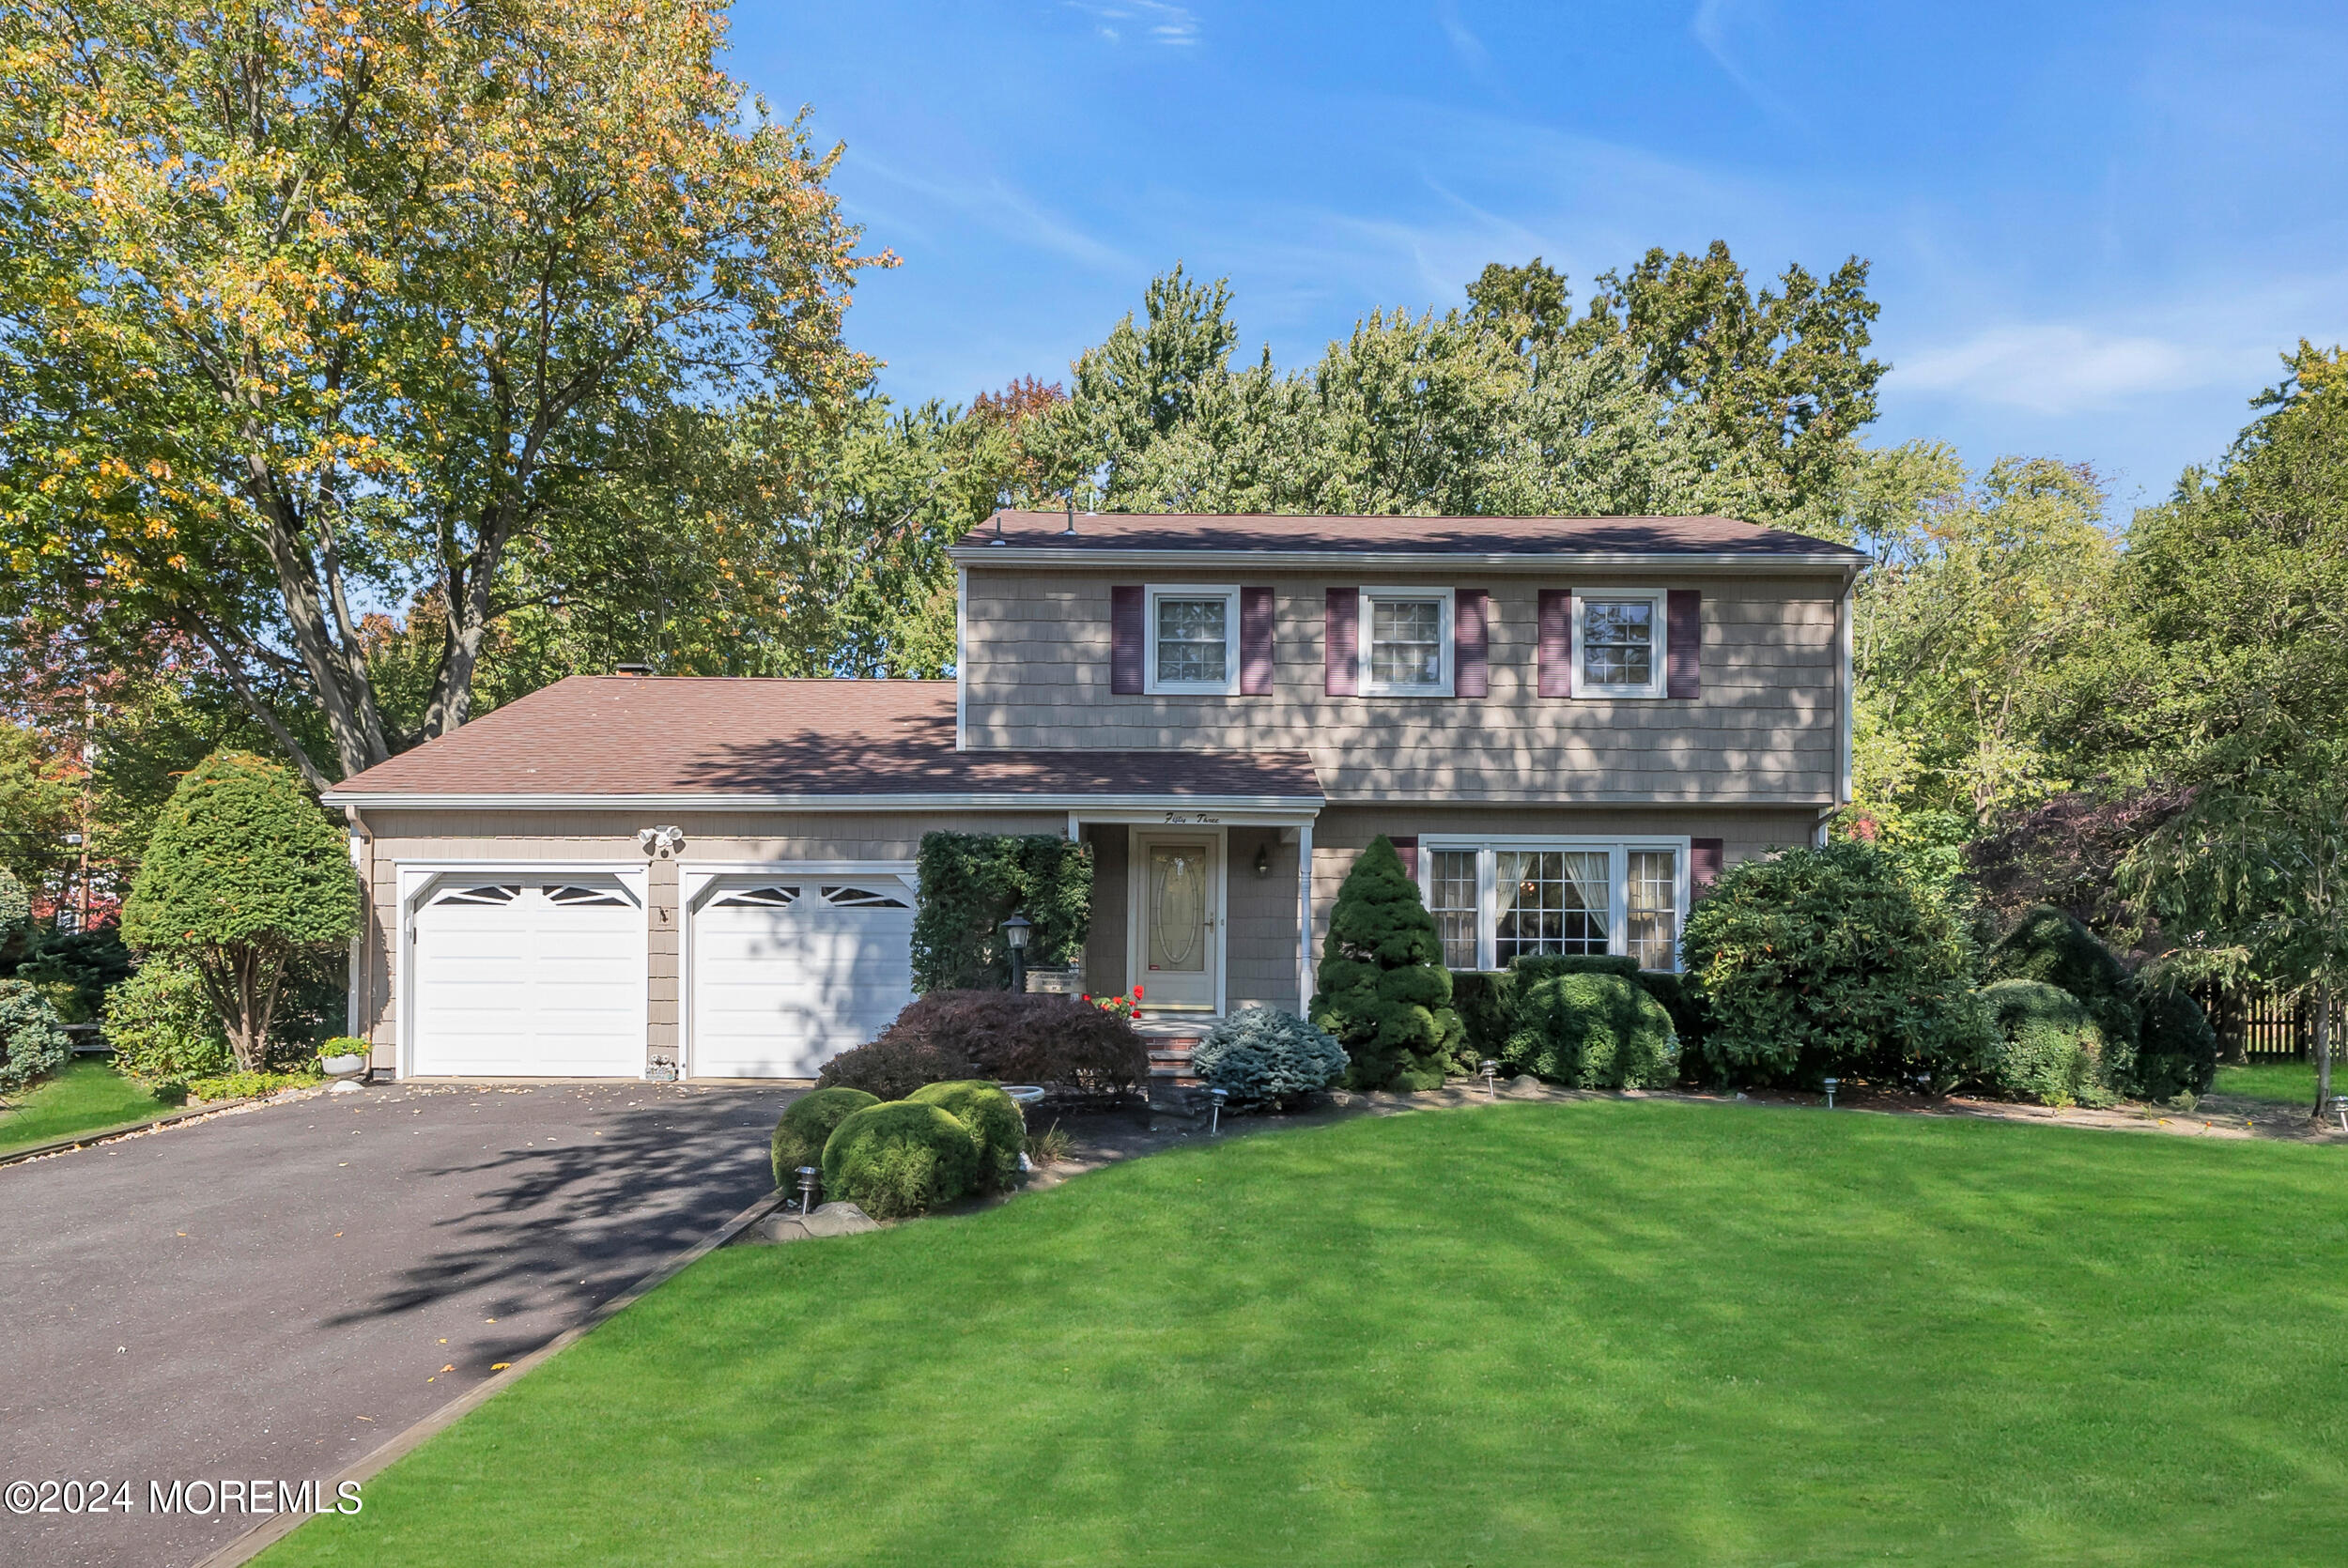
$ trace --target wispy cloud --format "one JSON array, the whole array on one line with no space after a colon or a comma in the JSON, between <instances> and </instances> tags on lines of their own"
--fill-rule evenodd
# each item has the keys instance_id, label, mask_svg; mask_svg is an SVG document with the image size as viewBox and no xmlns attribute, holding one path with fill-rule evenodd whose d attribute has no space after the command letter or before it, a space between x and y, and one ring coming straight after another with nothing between
<instances>
[{"instance_id":1,"label":"wispy cloud","mask_svg":"<svg viewBox=\"0 0 2348 1568\"><path fill-rule=\"evenodd\" d=\"M1757 106L1769 115L1796 126L1804 123L1792 106L1767 87L1742 63L1731 47L1730 32L1744 6L1741 0L1701 0L1691 24L1691 33L1723 73Z\"/></svg>"},{"instance_id":2,"label":"wispy cloud","mask_svg":"<svg viewBox=\"0 0 2348 1568\"><path fill-rule=\"evenodd\" d=\"M1071 8L1093 18L1098 34L1111 43L1124 42L1129 36L1150 45L1182 48L1195 46L1201 37L1197 18L1185 8L1157 0L1065 0Z\"/></svg>"},{"instance_id":3,"label":"wispy cloud","mask_svg":"<svg viewBox=\"0 0 2348 1568\"><path fill-rule=\"evenodd\" d=\"M2016 407L2040 414L2060 415L2107 408L2133 397L2176 391L2220 378L2221 367L2186 345L2161 337L2110 332L2073 324L2048 323L1994 327L1962 341L1903 358L1892 373L1911 390L1952 393L1972 400Z\"/></svg>"},{"instance_id":4,"label":"wispy cloud","mask_svg":"<svg viewBox=\"0 0 2348 1568\"><path fill-rule=\"evenodd\" d=\"M1129 273L1136 264L1132 257L1043 208L1024 192L996 177L951 185L922 178L865 155L850 154L854 166L933 205L970 219L996 235L1100 270Z\"/></svg>"}]
</instances>

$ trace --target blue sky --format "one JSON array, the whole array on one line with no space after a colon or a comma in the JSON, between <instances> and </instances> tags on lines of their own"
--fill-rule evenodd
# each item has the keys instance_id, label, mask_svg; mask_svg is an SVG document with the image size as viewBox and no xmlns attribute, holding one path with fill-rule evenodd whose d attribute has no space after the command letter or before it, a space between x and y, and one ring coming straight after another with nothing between
<instances>
[{"instance_id":1,"label":"blue sky","mask_svg":"<svg viewBox=\"0 0 2348 1568\"><path fill-rule=\"evenodd\" d=\"M1232 281L1244 353L1266 342L1283 366L1304 363L1370 308L1454 303L1484 262L1543 255L1576 284L1656 245L1694 251L1717 236L1756 274L1797 259L1821 271L1853 252L1874 262L1877 354L1892 363L1871 441L1947 438L1976 467L2005 452L2091 461L2115 481L2115 510L2165 494L2184 464L2218 454L2291 343L2348 339L2348 11L2329 7L1803 4L1738 0L1661 5L1321 4L1236 6L1150 0L870 0L821 7L741 0L731 66L783 113L806 103L818 139L847 146L835 184L849 213L904 266L867 279L849 315L852 341L888 361L882 385L897 398L966 397L1027 372L1057 380L1174 261Z\"/></svg>"}]
</instances>

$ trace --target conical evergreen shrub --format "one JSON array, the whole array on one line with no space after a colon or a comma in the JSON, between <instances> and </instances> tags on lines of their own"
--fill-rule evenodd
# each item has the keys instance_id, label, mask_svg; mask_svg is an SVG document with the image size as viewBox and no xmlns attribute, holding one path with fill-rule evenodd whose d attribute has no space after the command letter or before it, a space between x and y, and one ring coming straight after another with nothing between
<instances>
[{"instance_id":1,"label":"conical evergreen shrub","mask_svg":"<svg viewBox=\"0 0 2348 1568\"><path fill-rule=\"evenodd\" d=\"M1463 1038L1463 1025L1451 1006L1452 977L1443 964L1439 930L1392 842L1382 834L1361 853L1341 887L1330 919L1312 1011L1314 1020L1344 1046L1351 1063L1346 1082L1351 1087L1416 1089L1440 1086Z\"/></svg>"}]
</instances>

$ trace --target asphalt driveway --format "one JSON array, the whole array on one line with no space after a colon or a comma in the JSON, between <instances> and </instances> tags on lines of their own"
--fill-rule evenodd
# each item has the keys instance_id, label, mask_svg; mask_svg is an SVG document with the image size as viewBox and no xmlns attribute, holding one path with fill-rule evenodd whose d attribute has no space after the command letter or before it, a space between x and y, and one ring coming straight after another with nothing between
<instances>
[{"instance_id":1,"label":"asphalt driveway","mask_svg":"<svg viewBox=\"0 0 2348 1568\"><path fill-rule=\"evenodd\" d=\"M185 1565L257 1521L248 1514L152 1513L150 1482L323 1478L556 1334L771 1189L766 1140L790 1089L600 1084L477 1087L390 1086L262 1108L0 1169L0 1488L16 1482L131 1483L130 1512L42 1514L0 1513L0 1560L12 1564Z\"/></svg>"}]
</instances>

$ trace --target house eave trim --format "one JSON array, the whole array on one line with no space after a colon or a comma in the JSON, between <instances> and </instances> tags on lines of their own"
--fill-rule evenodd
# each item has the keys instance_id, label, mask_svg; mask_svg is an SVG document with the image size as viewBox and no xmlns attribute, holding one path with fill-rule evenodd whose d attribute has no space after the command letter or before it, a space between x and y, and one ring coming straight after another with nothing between
<instances>
[{"instance_id":1,"label":"house eave trim","mask_svg":"<svg viewBox=\"0 0 2348 1568\"><path fill-rule=\"evenodd\" d=\"M633 811L651 810L786 810L833 812L950 808L1047 811L1133 810L1243 810L1317 814L1326 804L1325 796L1071 792L1063 791L820 794L748 793L537 794L343 792L332 790L320 798L331 806L354 806L363 809Z\"/></svg>"},{"instance_id":2,"label":"house eave trim","mask_svg":"<svg viewBox=\"0 0 2348 1568\"><path fill-rule=\"evenodd\" d=\"M1464 552L1246 549L1075 549L1049 546L1012 546L996 556L985 546L953 546L947 553L961 567L1129 568L1339 569L1351 572L1380 568L1423 571L1470 569L1525 574L1554 573L1563 570L1732 569L1760 573L1854 573L1861 562L1846 552L1759 555L1735 552L1601 552L1598 551Z\"/></svg>"}]
</instances>

